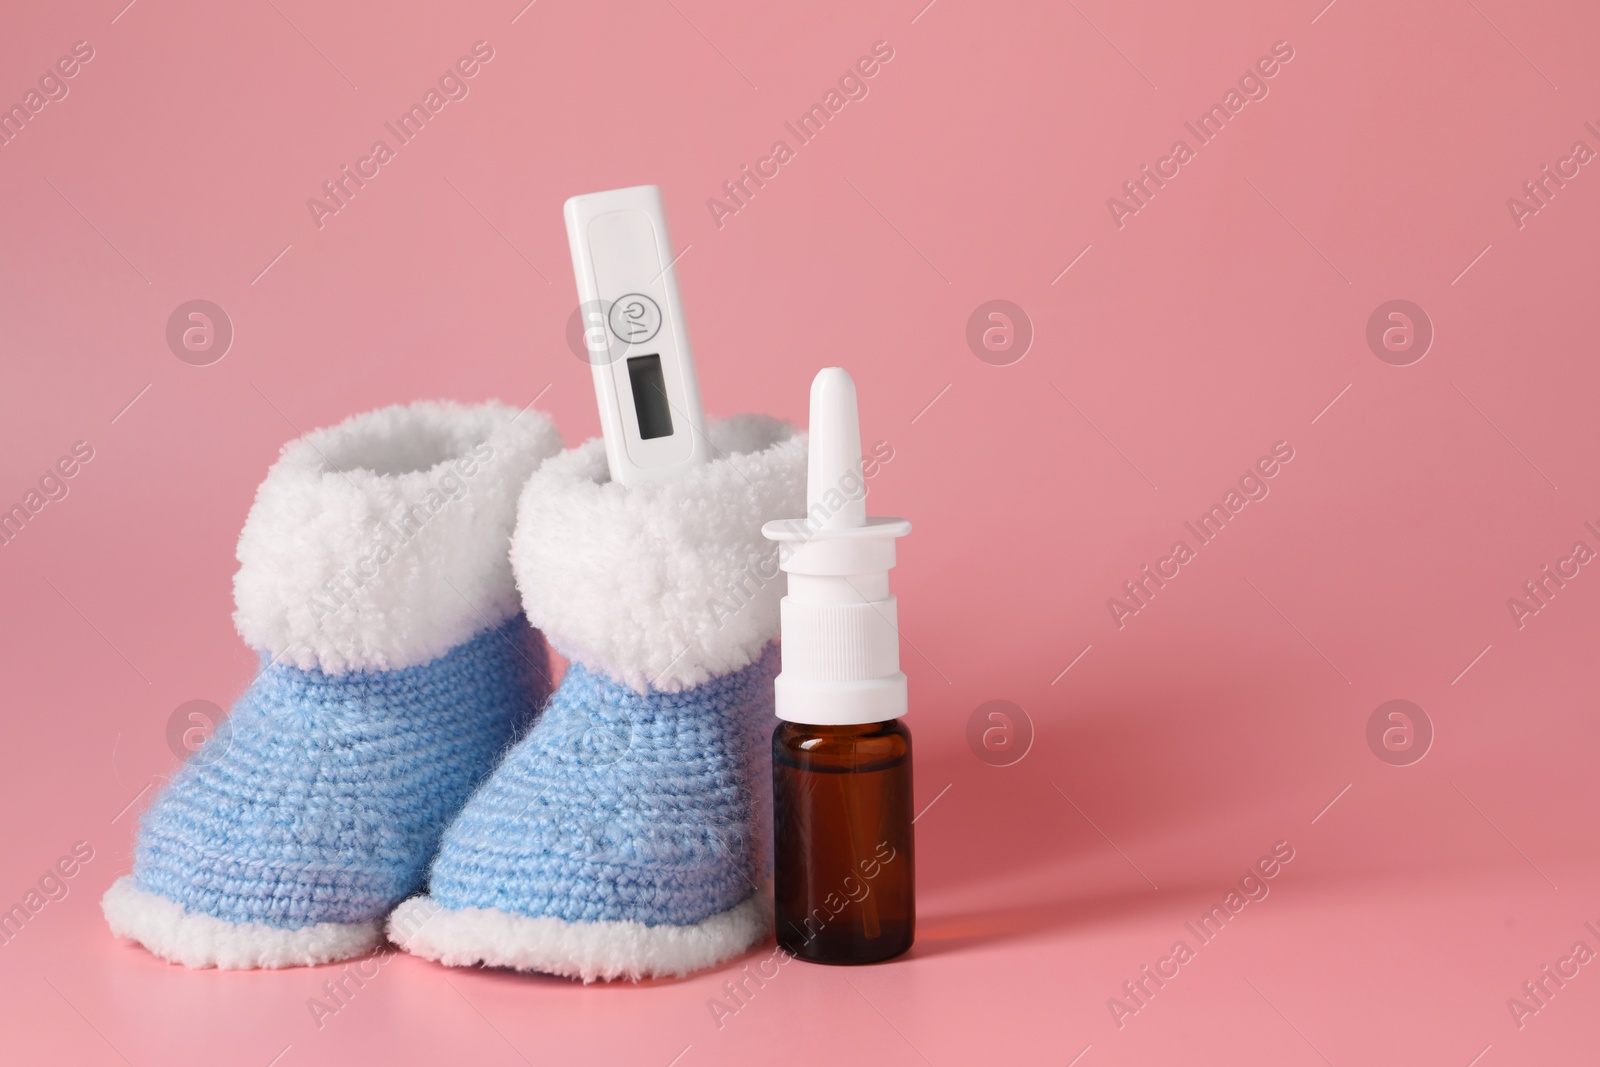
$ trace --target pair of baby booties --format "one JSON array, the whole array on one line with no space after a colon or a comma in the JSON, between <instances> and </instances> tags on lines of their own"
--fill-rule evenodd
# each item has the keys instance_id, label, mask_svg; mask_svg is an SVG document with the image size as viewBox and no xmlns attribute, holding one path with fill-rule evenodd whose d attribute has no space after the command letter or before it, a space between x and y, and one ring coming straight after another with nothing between
<instances>
[{"instance_id":1,"label":"pair of baby booties","mask_svg":"<svg viewBox=\"0 0 1600 1067\"><path fill-rule=\"evenodd\" d=\"M260 487L239 540L235 624L263 665L217 734L187 762L140 821L132 872L109 888L102 906L111 929L184 966L231 968L310 966L368 953L384 941L448 965L486 964L592 980L683 975L733 957L765 937L771 916L763 891L769 868L770 780L764 757L772 720L780 590L765 572L762 522L803 512L806 441L792 426L757 415L712 424L713 461L665 484L610 483L602 440L565 451L548 417L504 405L425 402L373 411L290 442ZM570 662L552 695L545 640Z\"/></svg>"}]
</instances>

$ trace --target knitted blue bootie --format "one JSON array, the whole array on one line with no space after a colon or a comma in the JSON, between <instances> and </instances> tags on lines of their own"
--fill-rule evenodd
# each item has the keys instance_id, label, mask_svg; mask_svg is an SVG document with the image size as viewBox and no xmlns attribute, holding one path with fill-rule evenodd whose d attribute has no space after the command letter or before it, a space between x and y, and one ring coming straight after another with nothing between
<instances>
[{"instance_id":1,"label":"knitted blue bootie","mask_svg":"<svg viewBox=\"0 0 1600 1067\"><path fill-rule=\"evenodd\" d=\"M382 920L394 905L420 887L443 830L500 755L527 727L548 689L544 643L521 613L507 554L517 494L532 469L559 449L559 438L545 416L500 405L417 404L374 411L289 443L260 488L239 542L235 621L246 642L261 651L263 667L212 739L190 758L140 821L132 874L116 881L102 903L111 929L171 961L194 967L275 967L316 964L367 952L381 939Z\"/></svg>"},{"instance_id":2,"label":"knitted blue bootie","mask_svg":"<svg viewBox=\"0 0 1600 1067\"><path fill-rule=\"evenodd\" d=\"M593 441L544 464L524 489L511 553L527 615L571 662L560 687L538 722L471 799L446 834L429 876L429 893L400 904L389 921L389 939L416 954L452 965L490 964L583 978L680 976L732 957L765 936L770 922L765 886L770 868L770 738L782 581L760 526L804 506L805 438L773 419L745 417L712 425L715 461L668 483L624 486L607 481L603 442Z\"/></svg>"}]
</instances>

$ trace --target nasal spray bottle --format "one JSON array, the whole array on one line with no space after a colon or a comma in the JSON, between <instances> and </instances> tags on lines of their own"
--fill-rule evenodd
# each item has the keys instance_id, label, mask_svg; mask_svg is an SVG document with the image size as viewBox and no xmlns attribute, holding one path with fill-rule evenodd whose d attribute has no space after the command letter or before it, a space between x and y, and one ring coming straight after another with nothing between
<instances>
[{"instance_id":1,"label":"nasal spray bottle","mask_svg":"<svg viewBox=\"0 0 1600 1067\"><path fill-rule=\"evenodd\" d=\"M775 915L779 947L800 959L829 964L862 964L895 957L910 948L915 934L911 738L900 718L907 711L907 680L899 668L896 598L888 591L888 572L895 564L895 539L911 531L904 518L867 518L855 384L843 368L826 368L817 375L811 388L807 512L803 518L766 523L762 534L780 544L780 565L788 575L788 592L781 604L782 670L775 683L776 714L782 721L773 734L775 857Z\"/></svg>"}]
</instances>

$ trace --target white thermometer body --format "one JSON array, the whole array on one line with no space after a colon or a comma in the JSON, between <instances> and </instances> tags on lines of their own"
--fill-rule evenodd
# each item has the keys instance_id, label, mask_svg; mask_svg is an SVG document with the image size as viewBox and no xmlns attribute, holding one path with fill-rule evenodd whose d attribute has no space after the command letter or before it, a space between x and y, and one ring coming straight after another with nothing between
<instances>
[{"instance_id":1,"label":"white thermometer body","mask_svg":"<svg viewBox=\"0 0 1600 1067\"><path fill-rule=\"evenodd\" d=\"M564 212L583 320L584 338L592 371L612 480L625 484L670 479L687 467L708 461L710 450L693 359L684 320L660 189L652 185L575 196L565 201Z\"/></svg>"}]
</instances>

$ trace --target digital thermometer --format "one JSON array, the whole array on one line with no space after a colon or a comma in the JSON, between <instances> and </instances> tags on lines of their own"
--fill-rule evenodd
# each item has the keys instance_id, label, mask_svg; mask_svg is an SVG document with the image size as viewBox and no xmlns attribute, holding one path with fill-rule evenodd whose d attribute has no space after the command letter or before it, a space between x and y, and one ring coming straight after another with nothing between
<instances>
[{"instance_id":1,"label":"digital thermometer","mask_svg":"<svg viewBox=\"0 0 1600 1067\"><path fill-rule=\"evenodd\" d=\"M571 197L563 207L580 302L584 341L592 371L611 478L622 484L669 480L684 468L708 461L710 450L694 364L682 311L662 199L657 186L641 186Z\"/></svg>"}]
</instances>

